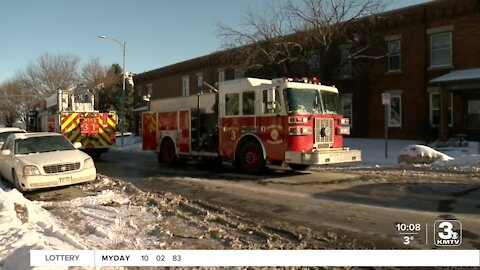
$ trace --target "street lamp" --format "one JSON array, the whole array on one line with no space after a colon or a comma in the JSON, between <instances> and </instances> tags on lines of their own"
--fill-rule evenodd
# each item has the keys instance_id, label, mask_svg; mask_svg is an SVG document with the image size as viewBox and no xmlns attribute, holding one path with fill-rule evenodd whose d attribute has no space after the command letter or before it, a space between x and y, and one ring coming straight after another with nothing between
<instances>
[{"instance_id":1,"label":"street lamp","mask_svg":"<svg viewBox=\"0 0 480 270\"><path fill-rule=\"evenodd\" d=\"M105 39L109 39L119 44L122 49L123 53L123 64L122 68L123 72L122 76L123 76L122 97L120 117L121 121L120 129L121 131L121 146L123 149L124 145L124 137L125 117L125 95L126 71L125 67L126 57L126 41L123 42L123 43L114 38L109 37L105 35L99 35L98 38Z\"/></svg>"}]
</instances>

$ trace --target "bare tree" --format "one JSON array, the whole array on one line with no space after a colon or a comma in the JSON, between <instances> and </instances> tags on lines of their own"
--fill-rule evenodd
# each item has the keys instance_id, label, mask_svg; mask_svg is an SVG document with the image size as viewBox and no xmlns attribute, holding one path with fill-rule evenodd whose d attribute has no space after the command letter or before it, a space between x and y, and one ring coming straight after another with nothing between
<instances>
[{"instance_id":1,"label":"bare tree","mask_svg":"<svg viewBox=\"0 0 480 270\"><path fill-rule=\"evenodd\" d=\"M34 61L29 64L26 69L21 75L21 78L25 87L31 89L40 96L44 98L56 93L57 89L66 89L75 86L79 81L77 72L80 60L78 57L71 55L57 55L43 54Z\"/></svg>"},{"instance_id":2,"label":"bare tree","mask_svg":"<svg viewBox=\"0 0 480 270\"><path fill-rule=\"evenodd\" d=\"M93 57L95 58L91 58L89 62L82 67L80 75L80 79L83 84L90 89L92 89L96 87L100 84L105 82L102 81L104 80L109 69L109 67L103 66L102 66L98 57Z\"/></svg>"},{"instance_id":3,"label":"bare tree","mask_svg":"<svg viewBox=\"0 0 480 270\"><path fill-rule=\"evenodd\" d=\"M290 35L293 31L293 27L290 15L283 10L276 2L271 2L265 9L261 11L250 9L244 12L244 29L236 29L228 25L217 23L217 35L223 42L223 46L228 49L235 49L225 55L229 62L240 62L243 68L248 69L269 69L271 73L289 73L290 63L297 61L303 50L303 45L296 40L295 37Z\"/></svg>"},{"instance_id":4,"label":"bare tree","mask_svg":"<svg viewBox=\"0 0 480 270\"><path fill-rule=\"evenodd\" d=\"M13 78L15 79L8 80L0 85L0 114L3 124L7 126L10 126L17 121L25 122L28 111L39 101L34 93L28 89L25 88L21 80L17 78Z\"/></svg>"},{"instance_id":5,"label":"bare tree","mask_svg":"<svg viewBox=\"0 0 480 270\"><path fill-rule=\"evenodd\" d=\"M273 3L264 11L249 10L245 13L244 28L240 30L220 24L218 26L218 35L223 41L226 49L235 48L231 53L237 56L233 59L241 63L246 69L276 66L278 69L271 68L275 76L292 75L292 71L300 64L307 64L313 60L320 62L319 68L322 74L331 66L331 59L339 53L335 46L342 42L350 43L355 49L351 54L350 59L357 54L366 50L369 45L365 40L365 33L371 34L372 25L377 21L374 15L382 12L390 0L306 0L296 1L286 0L286 2L278 3ZM360 49L356 44L362 44Z\"/></svg>"}]
</instances>

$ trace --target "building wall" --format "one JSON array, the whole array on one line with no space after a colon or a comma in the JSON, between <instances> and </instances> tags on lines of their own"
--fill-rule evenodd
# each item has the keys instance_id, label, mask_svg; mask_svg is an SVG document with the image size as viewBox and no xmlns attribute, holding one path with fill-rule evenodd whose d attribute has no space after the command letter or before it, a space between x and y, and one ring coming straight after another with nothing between
<instances>
[{"instance_id":1,"label":"building wall","mask_svg":"<svg viewBox=\"0 0 480 270\"><path fill-rule=\"evenodd\" d=\"M448 1L438 1L428 5L420 5L392 14L392 22L384 27L383 33L385 37L396 35L401 36L401 73L387 73L387 57L377 60L369 60L368 75L370 83L369 90L369 101L370 113L368 117L370 125L369 137L384 137L384 107L381 102L381 94L390 90L401 90L402 96L402 127L389 128L389 137L394 138L431 140L438 137L438 128L430 126L430 104L428 88L430 80L454 70L480 67L480 15L477 4L472 0L452 0ZM430 39L427 31L432 28L453 26L452 35L452 66L438 69L430 68ZM454 93L454 103L453 107L454 121L451 133L460 132L463 128L463 106L462 97ZM387 53L387 41L383 41L368 52L372 55L382 55Z\"/></svg>"},{"instance_id":2,"label":"building wall","mask_svg":"<svg viewBox=\"0 0 480 270\"><path fill-rule=\"evenodd\" d=\"M365 54L376 58L353 59L354 76L347 78L338 77L335 81L341 95L351 95L353 99L352 136L380 138L384 137L384 108L381 97L384 92L401 93L401 126L389 128L389 138L433 140L438 137L438 127L430 127L430 80L454 70L473 68L480 68L480 4L475 0L443 0L401 9L383 14L384 20L375 32L380 36ZM190 94L197 94L197 73L202 71L204 80L213 85L218 81L218 69L225 68L225 79L234 79L234 71L222 58L219 52L140 74L135 77L135 92L139 89L146 95L146 84L153 83L153 99L164 98L182 95L182 77L188 75L190 79ZM436 69L430 69L430 39L429 30L440 27L452 27L452 67ZM401 72L387 72L388 57L375 57L388 54L388 39L393 36L401 38ZM454 124L450 133L461 132L463 128L465 101L465 96L454 92L453 99ZM135 93L135 103L138 108L147 104ZM262 70L248 76L261 76Z\"/></svg>"}]
</instances>

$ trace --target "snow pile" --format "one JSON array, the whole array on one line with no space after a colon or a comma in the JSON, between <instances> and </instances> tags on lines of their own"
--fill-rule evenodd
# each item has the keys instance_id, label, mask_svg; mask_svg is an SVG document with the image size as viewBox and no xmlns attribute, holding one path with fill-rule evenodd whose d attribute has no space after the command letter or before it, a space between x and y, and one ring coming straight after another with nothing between
<instances>
[{"instance_id":1,"label":"snow pile","mask_svg":"<svg viewBox=\"0 0 480 270\"><path fill-rule=\"evenodd\" d=\"M401 150L397 157L397 162L402 165L425 164L429 164L440 161L446 162L454 159L454 158L433 149L427 146L423 145L409 145Z\"/></svg>"},{"instance_id":2,"label":"snow pile","mask_svg":"<svg viewBox=\"0 0 480 270\"><path fill-rule=\"evenodd\" d=\"M399 166L399 156L402 155L411 162L401 162L404 164L411 164L420 163L423 169L428 168L469 172L480 172L480 144L477 142L468 142L466 146L458 147L447 147L439 148L433 146L436 150L423 145L425 142L418 141L389 139L387 143L387 158L385 155L385 140L381 139L349 138L344 138L344 145L353 149L358 149L362 151L362 161L357 163L333 164L329 167L343 167L368 169L373 168L394 168ZM424 162L430 158L432 162ZM417 156L417 158L411 158L411 156Z\"/></svg>"},{"instance_id":3,"label":"snow pile","mask_svg":"<svg viewBox=\"0 0 480 270\"><path fill-rule=\"evenodd\" d=\"M78 239L73 238L70 233L63 230L58 226L51 214L36 203L28 200L19 192L15 189L11 189L4 183L0 183L0 265L0 269L16 270L17 269L30 269L29 253L31 249L83 249L86 247L79 243ZM47 269L45 268L35 267L34 269Z\"/></svg>"}]
</instances>

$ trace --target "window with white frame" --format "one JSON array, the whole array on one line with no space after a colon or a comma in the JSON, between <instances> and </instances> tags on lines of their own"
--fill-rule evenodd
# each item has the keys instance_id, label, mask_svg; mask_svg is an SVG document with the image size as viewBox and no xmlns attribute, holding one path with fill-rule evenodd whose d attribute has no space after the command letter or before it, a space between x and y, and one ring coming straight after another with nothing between
<instances>
[{"instance_id":1,"label":"window with white frame","mask_svg":"<svg viewBox=\"0 0 480 270\"><path fill-rule=\"evenodd\" d=\"M197 88L200 89L202 88L203 84L203 74L204 73L200 72L196 74L197 80Z\"/></svg>"},{"instance_id":2,"label":"window with white frame","mask_svg":"<svg viewBox=\"0 0 480 270\"><path fill-rule=\"evenodd\" d=\"M390 96L390 103L388 106L388 126L391 127L401 127L402 123L402 101L401 94L395 93L391 93Z\"/></svg>"},{"instance_id":3,"label":"window with white frame","mask_svg":"<svg viewBox=\"0 0 480 270\"><path fill-rule=\"evenodd\" d=\"M436 127L440 125L441 110L440 103L440 93L438 92L431 92L430 95L430 124L432 127ZM448 98L448 125L451 126L453 125L453 98L452 93L449 93Z\"/></svg>"},{"instance_id":4,"label":"window with white frame","mask_svg":"<svg viewBox=\"0 0 480 270\"><path fill-rule=\"evenodd\" d=\"M142 87L140 86L136 86L135 88L137 92L137 96L140 98L141 98L143 93L142 92Z\"/></svg>"},{"instance_id":5,"label":"window with white frame","mask_svg":"<svg viewBox=\"0 0 480 270\"><path fill-rule=\"evenodd\" d=\"M351 46L347 45L345 45L340 47L340 65L341 65L340 69L340 73L342 78L351 78L352 76L352 69L353 69L352 65L351 50Z\"/></svg>"},{"instance_id":6,"label":"window with white frame","mask_svg":"<svg viewBox=\"0 0 480 270\"><path fill-rule=\"evenodd\" d=\"M394 40L389 40L388 43L388 72L397 72L401 71L401 39L396 39Z\"/></svg>"},{"instance_id":7,"label":"window with white frame","mask_svg":"<svg viewBox=\"0 0 480 270\"><path fill-rule=\"evenodd\" d=\"M452 66L452 32L444 32L442 33L430 34L430 67Z\"/></svg>"},{"instance_id":8,"label":"window with white frame","mask_svg":"<svg viewBox=\"0 0 480 270\"><path fill-rule=\"evenodd\" d=\"M218 82L222 82L225 81L225 70L223 69L218 69Z\"/></svg>"},{"instance_id":9,"label":"window with white frame","mask_svg":"<svg viewBox=\"0 0 480 270\"><path fill-rule=\"evenodd\" d=\"M321 58L319 52L314 50L310 50L307 54L307 61L308 65L313 73L318 74L320 73L320 64Z\"/></svg>"},{"instance_id":10,"label":"window with white frame","mask_svg":"<svg viewBox=\"0 0 480 270\"><path fill-rule=\"evenodd\" d=\"M147 85L147 94L149 94L151 96L153 93L153 83L152 85L151 83Z\"/></svg>"},{"instance_id":11,"label":"window with white frame","mask_svg":"<svg viewBox=\"0 0 480 270\"><path fill-rule=\"evenodd\" d=\"M353 124L353 98L352 94L345 94L341 96L341 102L343 114L344 119L345 118L349 118L350 125L352 128Z\"/></svg>"},{"instance_id":12,"label":"window with white frame","mask_svg":"<svg viewBox=\"0 0 480 270\"><path fill-rule=\"evenodd\" d=\"M184 96L188 96L190 95L189 90L189 76L187 75L188 76L183 76L182 79L182 95Z\"/></svg>"}]
</instances>

